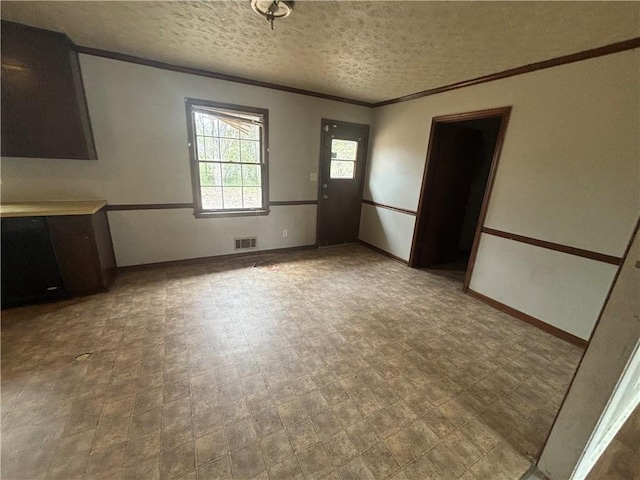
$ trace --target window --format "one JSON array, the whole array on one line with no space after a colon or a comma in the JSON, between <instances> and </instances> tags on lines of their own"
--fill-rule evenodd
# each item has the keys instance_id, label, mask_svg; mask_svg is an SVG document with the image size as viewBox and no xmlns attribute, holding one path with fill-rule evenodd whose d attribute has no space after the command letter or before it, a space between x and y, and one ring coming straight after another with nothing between
<instances>
[{"instance_id":1,"label":"window","mask_svg":"<svg viewBox=\"0 0 640 480\"><path fill-rule=\"evenodd\" d=\"M330 177L332 179L355 179L356 167L356 162L358 146L358 142L348 140L332 139L331 152Z\"/></svg>"},{"instance_id":2,"label":"window","mask_svg":"<svg viewBox=\"0 0 640 480\"><path fill-rule=\"evenodd\" d=\"M196 216L268 214L267 149L267 131L268 111L263 109L225 104L187 98L188 127L190 142L189 144Z\"/></svg>"}]
</instances>

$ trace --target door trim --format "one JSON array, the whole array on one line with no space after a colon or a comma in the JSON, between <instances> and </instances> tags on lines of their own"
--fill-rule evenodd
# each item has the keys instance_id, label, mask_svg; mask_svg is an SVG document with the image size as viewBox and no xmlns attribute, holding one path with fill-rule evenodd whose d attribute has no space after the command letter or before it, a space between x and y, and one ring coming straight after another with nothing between
<instances>
[{"instance_id":1,"label":"door trim","mask_svg":"<svg viewBox=\"0 0 640 480\"><path fill-rule=\"evenodd\" d=\"M370 125L322 118L321 120L320 143L318 169L317 201L316 218L316 245L320 245L320 216L319 214L321 206L322 190L322 174L324 151L324 146L323 137L325 125L334 124L350 127L360 127L365 129L364 138L366 149L363 159L362 172L362 180L359 194L360 206L360 211L362 211L361 203L363 198L364 186L366 180L365 176L369 151L369 143ZM358 225L358 237L355 241L359 241L359 233L360 225ZM361 221L361 213L358 220Z\"/></svg>"},{"instance_id":2,"label":"door trim","mask_svg":"<svg viewBox=\"0 0 640 480\"><path fill-rule=\"evenodd\" d=\"M422 181L409 261L409 267L415 267L416 260L417 238L425 203L426 185L429 169L433 162L431 158L433 154L435 129L438 123L451 123L464 121L500 117L501 121L495 146L477 225L475 231L473 243L463 285L463 292L467 292L475 262L479 242L486 216L487 210L504 141L512 107L504 107L433 117L429 137L429 141Z\"/></svg>"}]
</instances>

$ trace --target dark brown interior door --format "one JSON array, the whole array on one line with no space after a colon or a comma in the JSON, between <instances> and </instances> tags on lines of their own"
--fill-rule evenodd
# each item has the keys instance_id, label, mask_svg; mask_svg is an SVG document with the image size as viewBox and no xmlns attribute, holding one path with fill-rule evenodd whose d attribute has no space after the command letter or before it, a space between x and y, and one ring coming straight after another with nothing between
<instances>
[{"instance_id":1,"label":"dark brown interior door","mask_svg":"<svg viewBox=\"0 0 640 480\"><path fill-rule=\"evenodd\" d=\"M362 193L369 127L365 125L360 125L328 120L322 120L322 131L321 159L319 185L318 226L318 245L325 246L357 242L359 229Z\"/></svg>"},{"instance_id":2,"label":"dark brown interior door","mask_svg":"<svg viewBox=\"0 0 640 480\"><path fill-rule=\"evenodd\" d=\"M432 154L429 162L425 187L424 204L420 210L421 226L417 237L418 247L416 251L417 257L413 263L417 267L426 267L455 261L457 257L459 240L467 206L467 202L474 172L482 157L482 135L480 131L453 124L439 123L434 130L435 140L432 148L436 149Z\"/></svg>"}]
</instances>

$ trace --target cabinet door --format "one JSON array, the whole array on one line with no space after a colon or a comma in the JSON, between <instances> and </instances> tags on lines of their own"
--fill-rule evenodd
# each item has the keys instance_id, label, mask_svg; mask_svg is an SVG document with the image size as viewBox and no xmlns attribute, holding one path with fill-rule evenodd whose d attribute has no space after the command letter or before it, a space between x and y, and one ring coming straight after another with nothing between
<instances>
[{"instance_id":1,"label":"cabinet door","mask_svg":"<svg viewBox=\"0 0 640 480\"><path fill-rule=\"evenodd\" d=\"M91 220L93 233L98 255L101 273L103 281L103 286L107 288L111 286L116 276L116 264L110 230L106 210L102 209L91 216Z\"/></svg>"},{"instance_id":2,"label":"cabinet door","mask_svg":"<svg viewBox=\"0 0 640 480\"><path fill-rule=\"evenodd\" d=\"M102 277L90 216L57 216L48 218L49 229L61 276L66 290L73 295L80 295L98 292L104 290L105 286Z\"/></svg>"}]
</instances>

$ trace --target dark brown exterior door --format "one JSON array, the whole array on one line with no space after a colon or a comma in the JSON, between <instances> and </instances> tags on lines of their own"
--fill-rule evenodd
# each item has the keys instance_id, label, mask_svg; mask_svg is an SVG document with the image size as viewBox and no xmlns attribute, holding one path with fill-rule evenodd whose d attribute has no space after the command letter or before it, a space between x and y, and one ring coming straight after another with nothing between
<instances>
[{"instance_id":1,"label":"dark brown exterior door","mask_svg":"<svg viewBox=\"0 0 640 480\"><path fill-rule=\"evenodd\" d=\"M417 238L418 247L416 251L417 257L413 263L414 266L424 267L451 262L457 258L459 239L466 211L468 197L474 171L481 160L482 146L482 133L476 130L452 124L441 123L437 125L434 132L436 138L432 148L436 149L429 160L425 189L427 196L426 201L420 213L421 223Z\"/></svg>"},{"instance_id":2,"label":"dark brown exterior door","mask_svg":"<svg viewBox=\"0 0 640 480\"><path fill-rule=\"evenodd\" d=\"M319 185L318 226L318 246L338 245L357 241L359 229L363 183L368 141L369 126L327 120L323 120L322 125L321 159Z\"/></svg>"}]
</instances>

